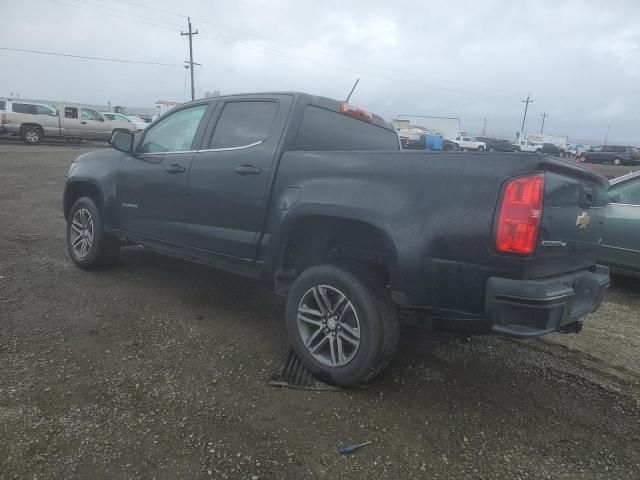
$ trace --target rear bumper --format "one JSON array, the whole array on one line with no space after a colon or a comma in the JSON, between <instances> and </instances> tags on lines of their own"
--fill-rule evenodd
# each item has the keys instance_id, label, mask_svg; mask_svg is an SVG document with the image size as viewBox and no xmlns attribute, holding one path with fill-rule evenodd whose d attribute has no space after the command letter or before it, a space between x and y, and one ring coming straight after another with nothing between
<instances>
[{"instance_id":1,"label":"rear bumper","mask_svg":"<svg viewBox=\"0 0 640 480\"><path fill-rule=\"evenodd\" d=\"M594 311L600 306L605 292L610 284L608 267L598 265L594 271L585 270L565 275L539 280L516 280L494 277L488 278L485 296L485 313L491 324L491 330L497 334L524 337L539 336L558 331L579 331L581 326L581 318Z\"/></svg>"}]
</instances>

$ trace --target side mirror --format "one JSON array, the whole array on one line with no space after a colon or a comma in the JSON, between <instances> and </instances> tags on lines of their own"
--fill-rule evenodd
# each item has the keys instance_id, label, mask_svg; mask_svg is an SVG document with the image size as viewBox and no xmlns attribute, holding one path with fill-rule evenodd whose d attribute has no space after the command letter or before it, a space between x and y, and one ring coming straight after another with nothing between
<instances>
[{"instance_id":1,"label":"side mirror","mask_svg":"<svg viewBox=\"0 0 640 480\"><path fill-rule=\"evenodd\" d=\"M113 133L109 142L112 147L117 150L126 153L131 154L133 149L134 135L128 131L118 130Z\"/></svg>"}]
</instances>

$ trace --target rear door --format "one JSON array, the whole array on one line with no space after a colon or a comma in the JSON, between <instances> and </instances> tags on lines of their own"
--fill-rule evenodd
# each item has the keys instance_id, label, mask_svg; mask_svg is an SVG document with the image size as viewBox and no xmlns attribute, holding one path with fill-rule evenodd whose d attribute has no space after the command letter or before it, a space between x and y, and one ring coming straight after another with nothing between
<instances>
[{"instance_id":1,"label":"rear door","mask_svg":"<svg viewBox=\"0 0 640 480\"><path fill-rule=\"evenodd\" d=\"M68 137L80 138L81 128L82 126L80 118L80 112L78 107L70 106L65 106L60 113L60 119L62 135Z\"/></svg>"},{"instance_id":2,"label":"rear door","mask_svg":"<svg viewBox=\"0 0 640 480\"><path fill-rule=\"evenodd\" d=\"M640 273L640 177L636 177L624 182L613 186L609 191L609 199L611 203L607 207L607 221L603 241L603 247L600 258L606 264L622 269Z\"/></svg>"},{"instance_id":3,"label":"rear door","mask_svg":"<svg viewBox=\"0 0 640 480\"><path fill-rule=\"evenodd\" d=\"M569 272L591 267L597 260L604 231L607 200L607 180L585 169L557 160L549 159L548 165L549 169L545 172L545 195L537 249L532 264L531 277L538 278Z\"/></svg>"},{"instance_id":4,"label":"rear door","mask_svg":"<svg viewBox=\"0 0 640 480\"><path fill-rule=\"evenodd\" d=\"M257 96L249 99L236 100L231 98L221 101L205 134L201 150L196 153L189 174L189 206L186 220L189 232L189 245L203 252L250 261L256 257L256 246L265 218L268 200L268 187L272 177L275 157L293 101L293 95L277 95L264 98Z\"/></svg>"}]
</instances>

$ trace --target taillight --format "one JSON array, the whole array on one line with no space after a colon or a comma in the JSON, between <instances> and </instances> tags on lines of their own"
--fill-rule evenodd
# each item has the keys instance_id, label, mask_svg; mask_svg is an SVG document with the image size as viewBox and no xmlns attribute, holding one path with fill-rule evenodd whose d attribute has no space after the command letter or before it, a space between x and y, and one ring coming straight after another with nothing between
<instances>
[{"instance_id":1,"label":"taillight","mask_svg":"<svg viewBox=\"0 0 640 480\"><path fill-rule=\"evenodd\" d=\"M371 123L373 120L373 114L362 109L353 106L343 101L340 105L340 112L348 116L364 121Z\"/></svg>"},{"instance_id":2,"label":"taillight","mask_svg":"<svg viewBox=\"0 0 640 480\"><path fill-rule=\"evenodd\" d=\"M505 186L502 202L499 213L496 240L496 246L497 250L504 253L531 254L535 250L542 213L544 186L544 175L537 174L513 179Z\"/></svg>"}]
</instances>

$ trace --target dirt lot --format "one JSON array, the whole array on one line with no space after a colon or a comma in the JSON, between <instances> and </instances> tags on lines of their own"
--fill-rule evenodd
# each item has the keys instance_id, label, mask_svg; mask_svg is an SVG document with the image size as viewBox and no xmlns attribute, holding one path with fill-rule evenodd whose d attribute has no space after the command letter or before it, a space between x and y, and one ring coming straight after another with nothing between
<instances>
[{"instance_id":1,"label":"dirt lot","mask_svg":"<svg viewBox=\"0 0 640 480\"><path fill-rule=\"evenodd\" d=\"M287 353L282 300L271 295L268 287L238 277L156 256L138 248L127 248L117 269L89 274L73 267L66 254L61 199L64 177L71 161L87 148L64 146L31 147L0 143L0 456L0 479L26 478L165 479L300 479L305 478L640 479L640 282L616 281L602 309L589 318L580 336L551 335L542 340L520 341L489 337L453 338L405 327L398 356L382 376L364 387L341 392L314 392L267 387L264 380ZM373 444L345 458L336 452L337 444L374 440Z\"/></svg>"}]
</instances>

